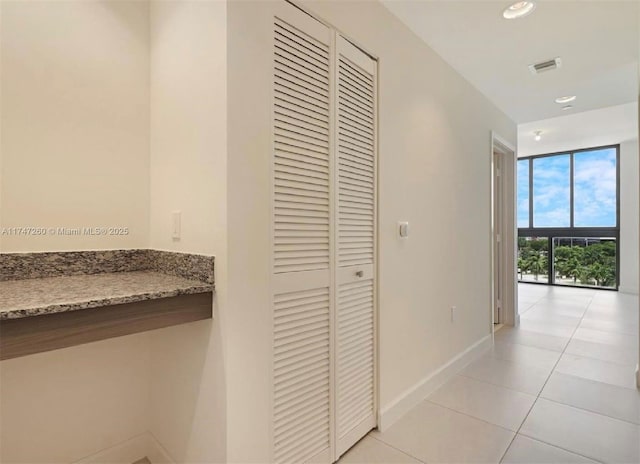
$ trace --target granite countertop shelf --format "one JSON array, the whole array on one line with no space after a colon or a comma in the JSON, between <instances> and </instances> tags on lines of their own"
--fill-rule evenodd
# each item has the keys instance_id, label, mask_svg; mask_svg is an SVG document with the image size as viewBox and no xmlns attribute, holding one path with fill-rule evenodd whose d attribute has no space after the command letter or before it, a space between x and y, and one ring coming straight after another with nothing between
<instances>
[{"instance_id":1,"label":"granite countertop shelf","mask_svg":"<svg viewBox=\"0 0 640 464\"><path fill-rule=\"evenodd\" d=\"M212 318L214 284L213 279L213 257L151 250L110 250L104 251L4 254L0 254L0 360L9 359L135 333Z\"/></svg>"},{"instance_id":2,"label":"granite countertop shelf","mask_svg":"<svg viewBox=\"0 0 640 464\"><path fill-rule=\"evenodd\" d=\"M151 271L136 271L87 275L64 276L6 281L0 283L0 320L21 318L123 304L199 293L214 292L212 284Z\"/></svg>"}]
</instances>

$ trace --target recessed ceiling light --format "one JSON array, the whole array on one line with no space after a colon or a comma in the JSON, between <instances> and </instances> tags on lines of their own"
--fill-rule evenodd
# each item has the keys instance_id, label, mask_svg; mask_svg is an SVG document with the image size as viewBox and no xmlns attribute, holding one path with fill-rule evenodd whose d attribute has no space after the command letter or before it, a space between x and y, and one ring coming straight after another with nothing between
<instances>
[{"instance_id":1,"label":"recessed ceiling light","mask_svg":"<svg viewBox=\"0 0 640 464\"><path fill-rule=\"evenodd\" d=\"M519 1L506 8L503 12L503 17L506 19L515 19L523 17L531 13L535 8L535 3L531 1Z\"/></svg>"},{"instance_id":2,"label":"recessed ceiling light","mask_svg":"<svg viewBox=\"0 0 640 464\"><path fill-rule=\"evenodd\" d=\"M573 108L573 105L567 105L562 107L562 110L565 111L569 110Z\"/></svg>"},{"instance_id":3,"label":"recessed ceiling light","mask_svg":"<svg viewBox=\"0 0 640 464\"><path fill-rule=\"evenodd\" d=\"M560 97L555 99L555 102L559 104L563 104L571 102L575 100L576 100L577 97L574 95L570 96L566 96Z\"/></svg>"},{"instance_id":4,"label":"recessed ceiling light","mask_svg":"<svg viewBox=\"0 0 640 464\"><path fill-rule=\"evenodd\" d=\"M540 141L541 139L541 137L542 131L536 131L534 132L535 136L535 138L534 136L535 141Z\"/></svg>"}]
</instances>

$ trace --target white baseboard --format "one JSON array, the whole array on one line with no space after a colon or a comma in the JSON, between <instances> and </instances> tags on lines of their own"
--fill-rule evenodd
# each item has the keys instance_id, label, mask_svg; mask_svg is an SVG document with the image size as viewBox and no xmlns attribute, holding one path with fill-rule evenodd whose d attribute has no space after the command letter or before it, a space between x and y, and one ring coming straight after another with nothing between
<instances>
[{"instance_id":1,"label":"white baseboard","mask_svg":"<svg viewBox=\"0 0 640 464\"><path fill-rule=\"evenodd\" d=\"M74 464L131 464L143 458L147 457L152 464L175 464L174 462L151 433L147 432L144 433L108 448L100 451L75 462Z\"/></svg>"},{"instance_id":2,"label":"white baseboard","mask_svg":"<svg viewBox=\"0 0 640 464\"><path fill-rule=\"evenodd\" d=\"M445 364L435 371L404 392L387 406L380 409L378 416L378 428L381 432L387 429L401 417L416 406L447 381L457 374L460 370L480 356L491 347L493 342L491 333L489 334L450 360Z\"/></svg>"},{"instance_id":3,"label":"white baseboard","mask_svg":"<svg viewBox=\"0 0 640 464\"><path fill-rule=\"evenodd\" d=\"M621 286L620 286L618 290L621 293L638 295L639 294L639 290L637 287Z\"/></svg>"},{"instance_id":4,"label":"white baseboard","mask_svg":"<svg viewBox=\"0 0 640 464\"><path fill-rule=\"evenodd\" d=\"M144 433L86 457L76 462L75 464L131 464L147 456L148 440L148 434Z\"/></svg>"}]
</instances>

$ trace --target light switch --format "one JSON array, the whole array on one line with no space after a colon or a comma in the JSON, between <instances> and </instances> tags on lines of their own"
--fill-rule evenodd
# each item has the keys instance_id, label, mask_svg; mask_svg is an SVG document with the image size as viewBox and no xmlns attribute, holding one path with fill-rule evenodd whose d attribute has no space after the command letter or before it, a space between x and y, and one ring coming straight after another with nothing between
<instances>
[{"instance_id":1,"label":"light switch","mask_svg":"<svg viewBox=\"0 0 640 464\"><path fill-rule=\"evenodd\" d=\"M172 239L178 241L176 240L180 240L181 232L181 212L179 211L173 211L172 214Z\"/></svg>"},{"instance_id":2,"label":"light switch","mask_svg":"<svg viewBox=\"0 0 640 464\"><path fill-rule=\"evenodd\" d=\"M398 229L399 237L402 238L407 238L409 234L409 223L407 222L398 222Z\"/></svg>"}]
</instances>

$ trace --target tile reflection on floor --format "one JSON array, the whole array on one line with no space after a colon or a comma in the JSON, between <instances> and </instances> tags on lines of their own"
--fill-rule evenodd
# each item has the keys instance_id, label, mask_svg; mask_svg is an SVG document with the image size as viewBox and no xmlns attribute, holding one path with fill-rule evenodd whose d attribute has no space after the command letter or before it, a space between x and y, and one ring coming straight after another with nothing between
<instances>
[{"instance_id":1,"label":"tile reflection on floor","mask_svg":"<svg viewBox=\"0 0 640 464\"><path fill-rule=\"evenodd\" d=\"M340 463L505 463L532 464L589 463L598 462L627 464L640 462L640 392L635 386L635 371L638 360L638 297L616 292L519 284L521 327L515 328L505 327L497 332L493 349L468 366L423 402L383 432L373 431L341 458Z\"/></svg>"}]
</instances>

